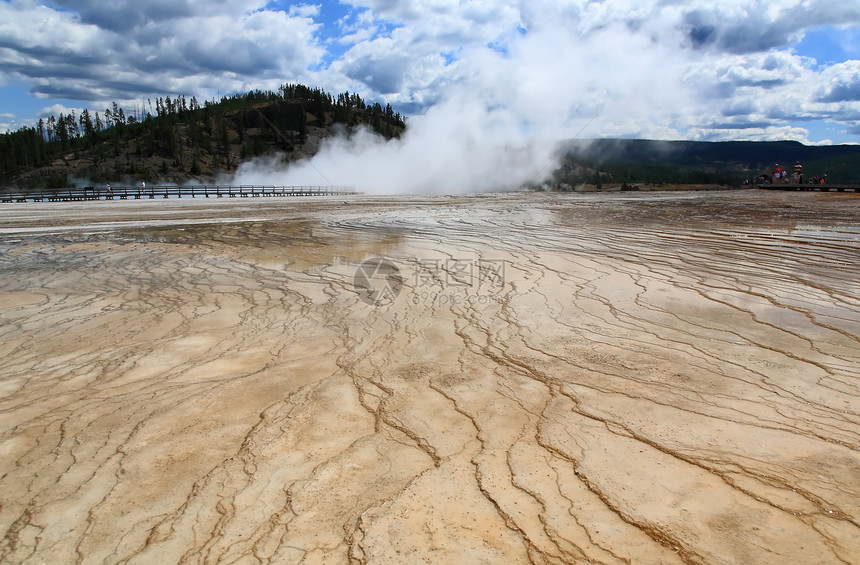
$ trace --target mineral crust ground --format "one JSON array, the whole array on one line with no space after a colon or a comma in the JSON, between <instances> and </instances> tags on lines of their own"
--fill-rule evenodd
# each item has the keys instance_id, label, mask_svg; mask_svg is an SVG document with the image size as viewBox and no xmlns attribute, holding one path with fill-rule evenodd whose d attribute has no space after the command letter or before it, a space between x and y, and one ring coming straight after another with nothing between
<instances>
[{"instance_id":1,"label":"mineral crust ground","mask_svg":"<svg viewBox=\"0 0 860 565\"><path fill-rule=\"evenodd\" d=\"M527 194L384 198L175 200L0 204L0 560L4 563L572 563L847 564L860 562L860 204L856 194L733 192L564 195Z\"/></svg>"}]
</instances>

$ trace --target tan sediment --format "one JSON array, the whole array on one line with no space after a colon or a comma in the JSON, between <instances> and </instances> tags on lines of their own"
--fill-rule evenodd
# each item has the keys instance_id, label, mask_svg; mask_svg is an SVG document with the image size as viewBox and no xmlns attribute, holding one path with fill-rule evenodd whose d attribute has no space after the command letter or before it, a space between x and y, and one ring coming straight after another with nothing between
<instances>
[{"instance_id":1,"label":"tan sediment","mask_svg":"<svg viewBox=\"0 0 860 565\"><path fill-rule=\"evenodd\" d=\"M506 195L442 198L116 202L81 205L8 204L0 207L0 559L5 563L737 563L857 563L860 558L860 202L854 195L747 193L619 195ZM362 260L384 256L402 275L396 300L367 305L353 281Z\"/></svg>"}]
</instances>

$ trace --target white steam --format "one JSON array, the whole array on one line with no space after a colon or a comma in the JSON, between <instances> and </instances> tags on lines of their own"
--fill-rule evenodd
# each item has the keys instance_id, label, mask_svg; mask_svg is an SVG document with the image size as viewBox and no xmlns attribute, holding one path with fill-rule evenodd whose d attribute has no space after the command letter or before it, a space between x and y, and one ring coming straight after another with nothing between
<instances>
[{"instance_id":1,"label":"white steam","mask_svg":"<svg viewBox=\"0 0 860 565\"><path fill-rule=\"evenodd\" d=\"M460 50L458 61L450 66L450 79L440 93L441 101L420 115L408 118L407 129L401 139L387 141L367 130L327 139L313 158L286 166L263 158L241 164L233 180L235 184L348 185L367 193L453 193L512 189L546 180L555 171L559 143L574 136L588 124L583 136L612 135L615 129L651 137L678 137L673 115L691 104L690 90L684 83L685 56L655 41L655 29L635 31L623 23L578 32L562 19L551 17L530 21L528 33L510 36L504 48L474 47ZM658 113L663 121L655 124L654 115Z\"/></svg>"},{"instance_id":2,"label":"white steam","mask_svg":"<svg viewBox=\"0 0 860 565\"><path fill-rule=\"evenodd\" d=\"M336 136L325 140L319 152L311 159L294 163L283 171L272 167L277 160L255 160L242 164L236 174L235 184L347 185L368 193L457 193L481 190L502 190L541 180L537 175L545 176L553 171L553 140L534 139L524 134L513 112L502 108L491 110L477 101L448 100L409 120L408 127L401 139L386 140L368 129L362 128L350 136Z\"/></svg>"}]
</instances>

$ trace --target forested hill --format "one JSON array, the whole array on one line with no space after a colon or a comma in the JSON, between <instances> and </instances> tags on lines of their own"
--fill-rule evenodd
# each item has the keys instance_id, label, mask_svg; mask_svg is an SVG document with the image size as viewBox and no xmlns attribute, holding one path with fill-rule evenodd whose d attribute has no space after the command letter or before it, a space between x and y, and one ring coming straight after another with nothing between
<instances>
[{"instance_id":1,"label":"forested hill","mask_svg":"<svg viewBox=\"0 0 860 565\"><path fill-rule=\"evenodd\" d=\"M826 174L830 183L860 183L860 145L807 146L793 141L763 142L740 141L718 142L666 141L615 139L571 141L567 146L563 165L557 176L559 183L593 182L712 183L728 185L740 185L745 178L751 180L759 173L772 171L777 163L789 169L798 161L802 162L807 178Z\"/></svg>"},{"instance_id":2,"label":"forested hill","mask_svg":"<svg viewBox=\"0 0 860 565\"><path fill-rule=\"evenodd\" d=\"M197 99L180 96L148 100L145 109L124 109L115 103L102 111L85 110L78 114L53 116L37 125L0 135L0 186L35 187L61 187L84 183L182 182L192 179L209 180L221 173L233 171L243 159L276 152L289 161L315 154L322 140L337 130L351 129L363 124L386 138L398 137L405 128L405 120L388 105L367 102L355 93L330 94L320 89L289 83L276 91L254 91L200 104Z\"/></svg>"}]
</instances>

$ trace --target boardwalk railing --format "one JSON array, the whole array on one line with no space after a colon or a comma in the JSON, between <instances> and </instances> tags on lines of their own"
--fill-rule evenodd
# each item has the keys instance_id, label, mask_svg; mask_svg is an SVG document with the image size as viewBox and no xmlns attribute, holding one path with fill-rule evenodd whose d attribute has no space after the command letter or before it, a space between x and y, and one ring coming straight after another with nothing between
<instances>
[{"instance_id":1,"label":"boardwalk railing","mask_svg":"<svg viewBox=\"0 0 860 565\"><path fill-rule=\"evenodd\" d=\"M798 191L820 191L825 192L834 191L843 192L847 191L860 192L860 185L850 184L795 184L797 183L783 184L778 183L774 184L761 184L749 185L754 188L773 190Z\"/></svg>"},{"instance_id":2,"label":"boardwalk railing","mask_svg":"<svg viewBox=\"0 0 860 565\"><path fill-rule=\"evenodd\" d=\"M127 199L187 198L256 197L319 196L331 196L357 194L354 189L344 186L282 186L260 185L217 185L161 186L157 185L143 187L135 186L93 187L29 190L7 189L0 189L0 202L58 202Z\"/></svg>"}]
</instances>

